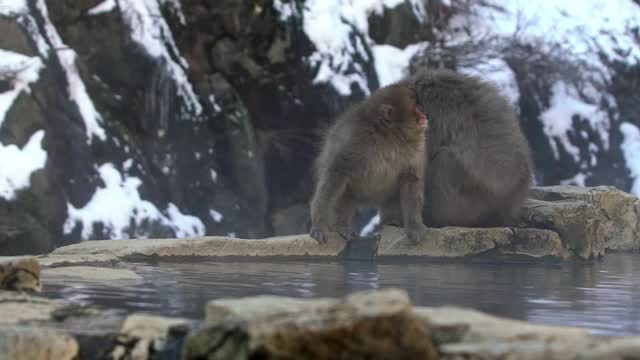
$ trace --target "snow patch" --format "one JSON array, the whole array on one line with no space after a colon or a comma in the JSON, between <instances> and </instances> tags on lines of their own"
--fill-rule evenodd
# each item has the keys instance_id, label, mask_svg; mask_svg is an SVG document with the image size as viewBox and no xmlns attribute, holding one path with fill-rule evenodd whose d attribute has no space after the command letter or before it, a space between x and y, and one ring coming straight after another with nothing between
<instances>
[{"instance_id":1,"label":"snow patch","mask_svg":"<svg viewBox=\"0 0 640 360\"><path fill-rule=\"evenodd\" d=\"M122 166L124 171L128 171L132 168L133 164L133 160L131 157L123 162L123 166Z\"/></svg>"},{"instance_id":2,"label":"snow patch","mask_svg":"<svg viewBox=\"0 0 640 360\"><path fill-rule=\"evenodd\" d=\"M45 134L44 130L37 130L29 139L22 149L13 144L7 145L0 144L0 193L0 197L9 200L14 199L17 191L29 187L31 174L35 171L43 168L47 160L47 154L41 145ZM0 94L0 128L3 123L9 110L22 91L30 92L29 85L38 80L40 70L44 67L40 58L27 56L14 52L0 49L0 76L12 85L11 89ZM6 6L0 8L0 11L8 11ZM20 11L16 7L13 11ZM6 4L0 3L1 6Z\"/></svg>"},{"instance_id":3,"label":"snow patch","mask_svg":"<svg viewBox=\"0 0 640 360\"><path fill-rule=\"evenodd\" d=\"M389 45L373 45L371 49L374 57L375 67L380 87L386 86L399 80L406 76L409 62L412 56L424 49L424 44L419 43L410 45L402 49Z\"/></svg>"},{"instance_id":4,"label":"snow patch","mask_svg":"<svg viewBox=\"0 0 640 360\"><path fill-rule=\"evenodd\" d=\"M574 176L574 177L567 179L561 180L560 183L562 185L571 185L580 186L584 187L586 183L587 174L583 173L579 173Z\"/></svg>"},{"instance_id":5,"label":"snow patch","mask_svg":"<svg viewBox=\"0 0 640 360\"><path fill-rule=\"evenodd\" d=\"M620 125L620 130L624 138L624 139L621 145L621 149L631 176L633 183L630 192L640 197L640 130L636 125L626 122L625 122Z\"/></svg>"},{"instance_id":6,"label":"snow patch","mask_svg":"<svg viewBox=\"0 0 640 360\"><path fill-rule=\"evenodd\" d=\"M77 208L68 203L68 217L64 225L64 233L69 234L78 223L82 226L81 237L88 240L92 233L94 224L102 223L110 238L124 239L129 238L128 230L133 226L137 228L147 222L156 221L163 225L170 227L178 237L193 236L199 236L204 234L204 224L196 217L184 214L174 205L169 203L166 216L152 203L141 198L138 188L143 182L137 177L122 176L113 164L105 163L98 168L98 172L105 185L98 188L89 201L83 208ZM144 234L136 233L136 237L144 237Z\"/></svg>"},{"instance_id":7,"label":"snow patch","mask_svg":"<svg viewBox=\"0 0 640 360\"><path fill-rule=\"evenodd\" d=\"M223 215L217 211L213 209L210 209L210 215L212 218L214 222L218 223L222 221L223 217Z\"/></svg>"},{"instance_id":8,"label":"snow patch","mask_svg":"<svg viewBox=\"0 0 640 360\"><path fill-rule=\"evenodd\" d=\"M167 67L170 74L176 83L178 90L178 94L183 100L188 112L197 115L202 114L202 107L183 68L188 68L188 64L185 59L181 57L173 38L171 30L162 15L157 0L119 0L118 5L124 21L128 25L132 40L141 46L150 56L161 60Z\"/></svg>"},{"instance_id":9,"label":"snow patch","mask_svg":"<svg viewBox=\"0 0 640 360\"><path fill-rule=\"evenodd\" d=\"M45 134L44 130L38 130L33 134L21 150L15 144L5 146L0 143L0 175L0 197L9 200L14 199L17 191L26 188L30 187L30 176L35 171L44 168L47 160L47 154L42 147L42 143Z\"/></svg>"},{"instance_id":10,"label":"snow patch","mask_svg":"<svg viewBox=\"0 0 640 360\"><path fill-rule=\"evenodd\" d=\"M8 16L20 15L28 12L28 8L26 0L0 0L0 14Z\"/></svg>"},{"instance_id":11,"label":"snow patch","mask_svg":"<svg viewBox=\"0 0 640 360\"><path fill-rule=\"evenodd\" d=\"M87 13L90 15L96 15L105 13L110 12L114 10L116 6L116 1L114 0L106 0L101 3L88 10Z\"/></svg>"},{"instance_id":12,"label":"snow patch","mask_svg":"<svg viewBox=\"0 0 640 360\"><path fill-rule=\"evenodd\" d=\"M550 140L558 139L566 150L573 158L577 163L579 160L579 149L570 142L568 132L572 130L572 117L576 115L589 121L592 129L598 132L603 138L603 143L607 148L608 144L608 137L609 119L607 114L596 105L587 103L578 96L577 91L563 82L556 82L551 90L552 96L550 103L550 107L541 114L540 118L543 124L543 130ZM559 153L555 141L550 141L555 158L559 159Z\"/></svg>"},{"instance_id":13,"label":"snow patch","mask_svg":"<svg viewBox=\"0 0 640 360\"><path fill-rule=\"evenodd\" d=\"M286 21L291 17L297 14L297 10L294 2L290 1L286 3L283 3L282 0L274 0L273 4L273 8L279 13L279 19L282 21Z\"/></svg>"},{"instance_id":14,"label":"snow patch","mask_svg":"<svg viewBox=\"0 0 640 360\"><path fill-rule=\"evenodd\" d=\"M38 0L36 5L44 20L44 26L45 34L53 49L49 48L46 54L42 54L48 56L53 51L58 58L66 77L68 88L69 97L77 106L85 125L88 143L91 144L94 135L103 141L106 140L106 133L100 124L102 120L87 92L84 84L75 65L76 54L74 50L69 47L64 43L49 19L47 8L43 0Z\"/></svg>"},{"instance_id":15,"label":"snow patch","mask_svg":"<svg viewBox=\"0 0 640 360\"><path fill-rule=\"evenodd\" d=\"M13 88L0 94L0 128L5 119L7 113L18 96L23 91L30 92L29 84L38 80L40 70L44 67L40 58L27 56L14 52L0 49L0 77L4 78L12 82Z\"/></svg>"},{"instance_id":16,"label":"snow patch","mask_svg":"<svg viewBox=\"0 0 640 360\"><path fill-rule=\"evenodd\" d=\"M482 21L491 24L491 31L499 35L510 36L517 32L522 38L537 37L565 45L593 64L600 65L598 50L602 50L606 55L612 59L628 62L637 62L640 58L640 49L634 39L634 32L640 20L640 8L631 0L587 0L545 1L515 0L495 2L500 6L476 5L478 10L477 17Z\"/></svg>"},{"instance_id":17,"label":"snow patch","mask_svg":"<svg viewBox=\"0 0 640 360\"><path fill-rule=\"evenodd\" d=\"M373 217L372 217L370 221L363 227L360 233L360 236L364 237L370 235L376 228L380 223L380 214L378 213Z\"/></svg>"},{"instance_id":18,"label":"snow patch","mask_svg":"<svg viewBox=\"0 0 640 360\"><path fill-rule=\"evenodd\" d=\"M365 60L369 58L364 45L371 47L375 43L368 37L368 16L372 13L380 13L386 8L390 8L400 4L402 0L363 0L359 1L345 0L312 0L305 2L303 30L315 46L316 50L308 59L311 66L318 66L318 71L313 83L330 83L341 95L346 96L351 95L351 86L356 85L367 95L371 92L363 68L355 61L358 56ZM398 62L391 59L385 59L394 67L389 70L382 70L383 76L397 73ZM424 14L424 9L420 0L411 0L412 8ZM283 11L283 5L279 2L275 2L276 10ZM285 15L292 15L285 11ZM384 49L380 51L391 51Z\"/></svg>"},{"instance_id":19,"label":"snow patch","mask_svg":"<svg viewBox=\"0 0 640 360\"><path fill-rule=\"evenodd\" d=\"M170 202L167 209L167 213L169 217L168 222L163 218L163 223L173 228L177 237L184 237L203 236L205 233L205 227L202 221L197 217L190 215L186 215L179 211L178 207L171 203Z\"/></svg>"}]
</instances>

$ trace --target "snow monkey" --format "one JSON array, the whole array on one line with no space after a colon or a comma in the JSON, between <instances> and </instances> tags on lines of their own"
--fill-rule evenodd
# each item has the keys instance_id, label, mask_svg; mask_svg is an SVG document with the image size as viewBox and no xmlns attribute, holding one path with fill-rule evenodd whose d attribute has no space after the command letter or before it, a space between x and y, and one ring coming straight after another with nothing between
<instances>
[{"instance_id":1,"label":"snow monkey","mask_svg":"<svg viewBox=\"0 0 640 360\"><path fill-rule=\"evenodd\" d=\"M400 82L416 89L418 106L423 109L429 120L429 136L426 145L429 169L425 176L425 192L424 223L431 227L454 226L505 226L514 222L529 191L532 169L529 146L519 124L518 118L513 108L494 86L475 77L456 73L449 70L437 70L422 69Z\"/></svg>"},{"instance_id":2,"label":"snow monkey","mask_svg":"<svg viewBox=\"0 0 640 360\"><path fill-rule=\"evenodd\" d=\"M409 240L417 242L423 239L426 229L422 217L424 202L424 178L426 167L426 153L425 131L427 127L427 118L417 105L417 95L412 86L393 84L378 90L366 99L343 113L327 131L322 147L315 164L316 186L311 203L311 226L310 235L321 243L327 241L328 233L336 233L346 240L351 240L351 221L355 208L361 206L370 206L380 208L383 222L391 224L402 224Z\"/></svg>"}]
</instances>

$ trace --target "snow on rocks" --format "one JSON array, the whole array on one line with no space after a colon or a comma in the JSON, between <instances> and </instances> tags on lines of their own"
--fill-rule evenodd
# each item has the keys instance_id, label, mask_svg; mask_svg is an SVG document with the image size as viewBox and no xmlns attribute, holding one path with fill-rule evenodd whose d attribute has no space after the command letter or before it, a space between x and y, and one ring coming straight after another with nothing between
<instances>
[{"instance_id":1,"label":"snow on rocks","mask_svg":"<svg viewBox=\"0 0 640 360\"><path fill-rule=\"evenodd\" d=\"M9 200L15 199L16 191L30 187L30 177L33 172L44 167L47 160L47 154L42 147L42 141L44 137L44 130L37 130L22 148L12 144L8 145L0 144L0 193L0 197ZM42 68L42 61L37 57L30 57L10 51L0 49L0 78L10 84L11 88L0 94L0 128L4 121L7 113L19 95L23 92L30 93L29 84L36 82L39 77L39 73ZM0 11L5 9L4 4L0 3Z\"/></svg>"},{"instance_id":2,"label":"snow on rocks","mask_svg":"<svg viewBox=\"0 0 640 360\"><path fill-rule=\"evenodd\" d=\"M29 84L36 82L39 77L39 73L43 66L41 59L37 57L30 57L14 52L0 49L0 79L8 81L13 88L0 94L0 126L2 126L7 113L20 93L24 91L28 93L30 92Z\"/></svg>"},{"instance_id":3,"label":"snow on rocks","mask_svg":"<svg viewBox=\"0 0 640 360\"><path fill-rule=\"evenodd\" d=\"M379 80L385 84L398 80L402 74L399 67L408 65L408 58L419 49L416 45L403 50L387 45L382 46L374 50L374 56L372 60L367 48L374 49L376 45L368 35L368 15L372 13L380 13L386 8L392 8L403 2L396 0L374 0L360 1L338 0L313 0L306 2L303 12L304 22L304 32L315 45L317 51L308 58L310 65L319 68L313 83L330 83L340 95L347 96L351 94L353 85L357 85L366 95L372 91L363 68L357 60L374 61ZM276 0L273 7L281 13L281 20L296 14L295 8ZM412 0L411 4L419 19L423 19L424 9L421 1ZM392 53L401 57L386 56ZM375 53L384 55L375 57Z\"/></svg>"},{"instance_id":4,"label":"snow on rocks","mask_svg":"<svg viewBox=\"0 0 640 360\"><path fill-rule=\"evenodd\" d=\"M141 198L138 188L142 183L140 179L136 177L123 176L112 164L106 163L99 167L98 171L105 185L97 189L87 204L81 208L76 208L71 204L67 204L69 216L64 225L64 234L70 233L78 224L82 226L81 237L88 240L93 234L93 224L102 223L110 238L126 239L132 236L143 237L147 234L135 232L139 227L149 222L157 222L172 229L178 237L200 236L205 234L205 227L201 220L196 217L184 214L173 204L169 203L165 216L153 203Z\"/></svg>"},{"instance_id":5,"label":"snow on rocks","mask_svg":"<svg viewBox=\"0 0 640 360\"><path fill-rule=\"evenodd\" d=\"M105 0L87 11L88 15L96 15L110 12L115 9L116 5L117 5L115 0Z\"/></svg>"},{"instance_id":6,"label":"snow on rocks","mask_svg":"<svg viewBox=\"0 0 640 360\"><path fill-rule=\"evenodd\" d=\"M46 38L46 43L50 45L45 54L40 54L46 57L53 55L57 57L62 67L66 77L68 94L70 98L77 106L85 125L88 143L90 144L94 136L103 141L107 139L105 131L102 127L102 119L94 105L92 100L86 90L86 88L75 64L76 56L76 52L64 43L58 33L55 27L48 18L48 11L44 0L37 0L36 6L44 20L44 35Z\"/></svg>"},{"instance_id":7,"label":"snow on rocks","mask_svg":"<svg viewBox=\"0 0 640 360\"><path fill-rule=\"evenodd\" d=\"M17 191L29 187L31 174L37 170L44 168L47 160L47 152L42 148L42 143L45 134L44 130L38 130L33 134L25 145L21 149L15 145L2 145L0 142L0 170L0 197L9 200L14 199Z\"/></svg>"},{"instance_id":8,"label":"snow on rocks","mask_svg":"<svg viewBox=\"0 0 640 360\"><path fill-rule=\"evenodd\" d=\"M129 28L131 39L140 46L149 56L159 59L167 66L167 70L175 82L178 90L178 95L184 100L184 104L188 113L196 116L201 114L203 110L184 69L188 67L188 63L179 55L179 51L174 41L171 30L162 15L158 2L154 0L120 0L118 4L123 20ZM182 14L180 8L172 7L179 10L178 14Z\"/></svg>"},{"instance_id":9,"label":"snow on rocks","mask_svg":"<svg viewBox=\"0 0 640 360\"><path fill-rule=\"evenodd\" d=\"M630 192L640 197L640 130L637 126L627 122L620 124L620 130L624 137L624 139L621 145L622 151L631 174L630 174L633 180L633 184L631 188Z\"/></svg>"},{"instance_id":10,"label":"snow on rocks","mask_svg":"<svg viewBox=\"0 0 640 360\"><path fill-rule=\"evenodd\" d=\"M570 142L569 135L573 128L572 123L573 116L578 116L589 121L593 129L597 130L603 138L608 139L609 118L607 114L596 105L588 103L579 96L574 88L563 82L557 82L552 88L552 95L550 103L550 107L543 112L540 117L544 126L544 133L551 139L558 139L562 144L565 149L573 158L577 163L579 160L579 149ZM559 159L559 153L555 141L550 142L555 158Z\"/></svg>"}]
</instances>

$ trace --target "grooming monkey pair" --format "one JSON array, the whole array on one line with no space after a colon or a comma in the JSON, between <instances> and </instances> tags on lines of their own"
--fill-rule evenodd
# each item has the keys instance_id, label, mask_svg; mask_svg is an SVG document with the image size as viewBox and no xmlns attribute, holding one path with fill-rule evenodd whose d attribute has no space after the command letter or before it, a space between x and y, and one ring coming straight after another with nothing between
<instances>
[{"instance_id":1,"label":"grooming monkey pair","mask_svg":"<svg viewBox=\"0 0 640 360\"><path fill-rule=\"evenodd\" d=\"M427 225L432 227L455 226L503 226L512 223L516 218L530 186L531 164L528 143L522 132L515 112L495 87L475 77L455 73L448 70L422 70L407 79L380 89L339 117L326 134L322 148L315 165L317 183L311 203L311 237L324 243L331 232L336 232L346 240L351 239L351 219L356 206L372 206L380 208L382 224L403 226L409 240L415 243L423 240Z\"/></svg>"}]
</instances>

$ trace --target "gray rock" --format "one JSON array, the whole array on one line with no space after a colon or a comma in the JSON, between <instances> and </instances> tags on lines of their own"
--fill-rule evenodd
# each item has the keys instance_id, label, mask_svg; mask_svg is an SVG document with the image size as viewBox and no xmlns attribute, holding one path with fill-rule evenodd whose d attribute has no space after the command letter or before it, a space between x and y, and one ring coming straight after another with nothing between
<instances>
[{"instance_id":1,"label":"gray rock","mask_svg":"<svg viewBox=\"0 0 640 360\"><path fill-rule=\"evenodd\" d=\"M71 336L61 331L32 326L2 326L0 329L0 359L13 360L70 360L78 358L79 348L75 339Z\"/></svg>"},{"instance_id":2,"label":"gray rock","mask_svg":"<svg viewBox=\"0 0 640 360\"><path fill-rule=\"evenodd\" d=\"M19 257L0 257L0 289L23 291L30 291L37 292L41 291L40 276L40 265L35 257L23 256Z\"/></svg>"},{"instance_id":3,"label":"gray rock","mask_svg":"<svg viewBox=\"0 0 640 360\"><path fill-rule=\"evenodd\" d=\"M549 256L565 258L569 255L558 235L552 231L536 229L486 228L472 228L450 227L437 229L429 228L424 240L417 244L412 244L407 238L403 230L395 227L384 226L377 256L417 256L440 257L460 257L478 255L489 252L496 252L503 255L523 255L534 258Z\"/></svg>"},{"instance_id":4,"label":"gray rock","mask_svg":"<svg viewBox=\"0 0 640 360\"><path fill-rule=\"evenodd\" d=\"M286 353L292 349L287 341L306 341L305 336L313 335L318 342L308 344L306 358L324 358L314 352L323 350L322 335L314 332L334 326L332 321L346 304L367 304L358 310L351 307L349 315L344 315L342 321L354 321L359 315L373 316L383 309L389 310L403 308L409 303L403 291L391 290L354 293L343 302L335 299L303 299L269 296L214 300L207 305L207 326L188 341L185 350L186 358L208 357L216 359L230 353L241 354L240 359L254 354L259 345L267 343L261 350L270 355L271 345L278 344ZM414 307L411 313L429 329L429 335L423 335L421 342L430 336L436 346L441 358L450 360L469 359L488 360L497 359L620 359L635 359L640 348L640 337L622 338L604 338L592 336L588 331L579 328L530 324L526 322L496 317L475 310L444 306L435 308L427 307ZM341 344L350 344L349 332L340 333ZM385 358L381 353L374 353L371 358ZM217 351L211 351L211 343L218 343ZM281 337L276 342L274 334ZM331 354L337 357L333 348Z\"/></svg>"},{"instance_id":5,"label":"gray rock","mask_svg":"<svg viewBox=\"0 0 640 360\"><path fill-rule=\"evenodd\" d=\"M104 358L105 354L110 354L110 359L119 360L148 359L154 356L166 356L160 358L177 359L182 341L194 322L184 319L141 314L134 314L126 316L120 311L75 305L62 301L30 296L14 292L0 291L0 356L0 360L5 359L4 355L13 354L7 359L75 359L78 351L82 359ZM31 348L27 348L32 340ZM48 352L51 357L44 356Z\"/></svg>"},{"instance_id":6,"label":"gray rock","mask_svg":"<svg viewBox=\"0 0 640 360\"><path fill-rule=\"evenodd\" d=\"M456 326L466 326L466 332L458 339L440 345L439 350L443 359L548 359L553 360L576 359L633 359L632 355L637 356L640 343L640 337L606 339L593 336L583 329L569 327L538 325L520 321L496 317L473 310L453 307L441 307L437 308L417 307L415 313L430 320L434 330Z\"/></svg>"},{"instance_id":7,"label":"gray rock","mask_svg":"<svg viewBox=\"0 0 640 360\"><path fill-rule=\"evenodd\" d=\"M578 200L586 202L596 207L600 225L607 249L623 251L636 251L640 249L640 199L633 195L609 186L585 187L563 185L559 186L535 187L531 190L531 197L540 200L549 201Z\"/></svg>"},{"instance_id":8,"label":"gray rock","mask_svg":"<svg viewBox=\"0 0 640 360\"><path fill-rule=\"evenodd\" d=\"M586 202L578 200L568 200L551 202L531 199L524 204L522 219L524 226L551 230L558 233L565 247L574 255L586 259L596 256L605 255L605 244L604 237L605 228L601 226L600 216L596 207Z\"/></svg>"},{"instance_id":9,"label":"gray rock","mask_svg":"<svg viewBox=\"0 0 640 360\"><path fill-rule=\"evenodd\" d=\"M252 316L248 317L232 309L227 312L226 320L222 323L204 328L187 339L183 353L183 359L226 359L230 358L239 359L257 357L263 358L286 359L364 358L371 359L416 358L428 360L438 358L432 339L428 321L418 318L412 308L407 294L400 290L389 289L381 291L355 293L342 301L326 300L312 300L301 308L283 298L271 297L241 301L241 305L229 305L238 309L247 304ZM294 305L287 310L284 303ZM239 313L239 318L228 315ZM263 310L255 306L260 302Z\"/></svg>"}]
</instances>

